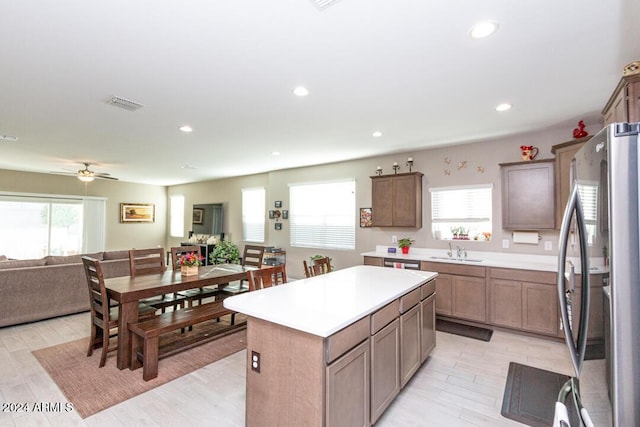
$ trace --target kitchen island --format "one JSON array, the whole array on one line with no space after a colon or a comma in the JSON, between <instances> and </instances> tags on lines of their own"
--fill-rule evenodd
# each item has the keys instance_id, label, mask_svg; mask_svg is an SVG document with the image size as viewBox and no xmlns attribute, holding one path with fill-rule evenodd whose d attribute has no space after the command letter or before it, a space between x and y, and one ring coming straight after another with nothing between
<instances>
[{"instance_id":1,"label":"kitchen island","mask_svg":"<svg viewBox=\"0 0 640 427\"><path fill-rule=\"evenodd\" d=\"M371 266L356 266L331 273L225 299L225 307L247 315L247 361L246 426L366 426L374 423L424 361L435 345L435 278L438 273L390 269Z\"/></svg>"}]
</instances>

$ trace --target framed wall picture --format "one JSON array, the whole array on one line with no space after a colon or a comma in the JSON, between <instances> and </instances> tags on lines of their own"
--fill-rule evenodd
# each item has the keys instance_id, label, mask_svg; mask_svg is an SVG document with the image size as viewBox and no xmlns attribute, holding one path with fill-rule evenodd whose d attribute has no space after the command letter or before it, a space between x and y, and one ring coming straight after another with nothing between
<instances>
[{"instance_id":1,"label":"framed wall picture","mask_svg":"<svg viewBox=\"0 0 640 427\"><path fill-rule=\"evenodd\" d=\"M120 222L123 223L144 222L153 223L155 220L155 204L124 203L120 203Z\"/></svg>"},{"instance_id":2,"label":"framed wall picture","mask_svg":"<svg viewBox=\"0 0 640 427\"><path fill-rule=\"evenodd\" d=\"M282 228L282 223L278 222L276 223L275 224L275 230L281 230Z\"/></svg>"},{"instance_id":3,"label":"framed wall picture","mask_svg":"<svg viewBox=\"0 0 640 427\"><path fill-rule=\"evenodd\" d=\"M275 201L275 206L273 207L278 208L282 208L282 201Z\"/></svg>"},{"instance_id":4,"label":"framed wall picture","mask_svg":"<svg viewBox=\"0 0 640 427\"><path fill-rule=\"evenodd\" d=\"M289 218L289 214L288 210L283 210L282 213L282 219L287 219Z\"/></svg>"},{"instance_id":5,"label":"framed wall picture","mask_svg":"<svg viewBox=\"0 0 640 427\"><path fill-rule=\"evenodd\" d=\"M204 210L199 208L193 208L193 216L192 223L195 224L203 224L203 222Z\"/></svg>"},{"instance_id":6,"label":"framed wall picture","mask_svg":"<svg viewBox=\"0 0 640 427\"><path fill-rule=\"evenodd\" d=\"M360 227L365 228L372 227L372 208L360 208Z\"/></svg>"}]
</instances>

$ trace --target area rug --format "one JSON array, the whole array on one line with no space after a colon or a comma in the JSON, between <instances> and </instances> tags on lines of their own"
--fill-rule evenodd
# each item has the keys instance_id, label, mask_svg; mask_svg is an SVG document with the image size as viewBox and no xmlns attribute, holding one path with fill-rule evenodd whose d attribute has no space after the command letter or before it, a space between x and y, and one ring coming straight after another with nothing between
<instances>
[{"instance_id":1,"label":"area rug","mask_svg":"<svg viewBox=\"0 0 640 427\"><path fill-rule=\"evenodd\" d=\"M552 426L554 417L555 403L562 385L569 380L568 376L545 370L521 364L510 362L503 400L501 414L505 417L533 427Z\"/></svg>"},{"instance_id":2,"label":"area rug","mask_svg":"<svg viewBox=\"0 0 640 427\"><path fill-rule=\"evenodd\" d=\"M440 319L436 319L436 330L442 332L463 336L488 342L492 338L493 330L448 321Z\"/></svg>"},{"instance_id":3,"label":"area rug","mask_svg":"<svg viewBox=\"0 0 640 427\"><path fill-rule=\"evenodd\" d=\"M128 369L117 370L115 352L109 353L105 367L99 369L100 349L95 350L90 358L86 356L89 337L70 342L34 351L34 355L81 417L85 418L191 372L246 348L246 328L241 327L228 334L214 340L160 360L158 377L149 381L142 380L142 369L132 371ZM192 333L198 333L198 327L221 328L229 325L217 324L213 321L213 326L208 322L195 326ZM175 340L178 333L161 337L163 341Z\"/></svg>"}]
</instances>

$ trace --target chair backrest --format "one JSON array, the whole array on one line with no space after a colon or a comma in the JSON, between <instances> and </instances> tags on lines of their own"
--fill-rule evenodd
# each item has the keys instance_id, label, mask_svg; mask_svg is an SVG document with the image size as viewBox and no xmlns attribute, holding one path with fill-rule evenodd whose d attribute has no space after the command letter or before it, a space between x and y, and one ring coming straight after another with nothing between
<instances>
[{"instance_id":1,"label":"chair backrest","mask_svg":"<svg viewBox=\"0 0 640 427\"><path fill-rule=\"evenodd\" d=\"M262 266L262 263L265 249L264 246L250 245L245 245L243 254L242 263L243 266L253 266L259 268Z\"/></svg>"},{"instance_id":2,"label":"chair backrest","mask_svg":"<svg viewBox=\"0 0 640 427\"><path fill-rule=\"evenodd\" d=\"M172 269L175 270L178 268L177 265L179 260L181 256L187 253L193 253L200 254L200 247L196 245L188 246L171 247L171 251Z\"/></svg>"},{"instance_id":3,"label":"chair backrest","mask_svg":"<svg viewBox=\"0 0 640 427\"><path fill-rule=\"evenodd\" d=\"M164 248L152 248L150 249L133 249L129 251L130 275L134 276L150 274L162 273L166 270Z\"/></svg>"},{"instance_id":4,"label":"chair backrest","mask_svg":"<svg viewBox=\"0 0 640 427\"><path fill-rule=\"evenodd\" d=\"M279 285L287 282L286 269L285 265L281 264L273 267L254 270L250 270L248 273L249 291L253 291Z\"/></svg>"},{"instance_id":5,"label":"chair backrest","mask_svg":"<svg viewBox=\"0 0 640 427\"><path fill-rule=\"evenodd\" d=\"M304 259L303 264L306 278L328 273L331 271L330 257L324 257L320 258L314 260L312 265L310 267Z\"/></svg>"},{"instance_id":6,"label":"chair backrest","mask_svg":"<svg viewBox=\"0 0 640 427\"><path fill-rule=\"evenodd\" d=\"M104 278L100 262L96 259L83 255L82 260L87 280L89 294L91 315L94 322L102 323L103 322L109 323L111 319L109 317L110 309L109 304L109 300L104 282Z\"/></svg>"}]
</instances>

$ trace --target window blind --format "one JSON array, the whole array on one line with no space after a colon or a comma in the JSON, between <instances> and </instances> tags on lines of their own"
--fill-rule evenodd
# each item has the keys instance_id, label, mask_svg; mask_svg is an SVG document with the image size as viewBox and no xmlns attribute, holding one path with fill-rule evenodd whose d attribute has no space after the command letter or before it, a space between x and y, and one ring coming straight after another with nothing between
<instances>
[{"instance_id":1,"label":"window blind","mask_svg":"<svg viewBox=\"0 0 640 427\"><path fill-rule=\"evenodd\" d=\"M265 188L255 188L253 189L242 189L242 213L243 235L243 240L249 242L256 242L260 243L264 242L265 230Z\"/></svg>"},{"instance_id":2,"label":"window blind","mask_svg":"<svg viewBox=\"0 0 640 427\"><path fill-rule=\"evenodd\" d=\"M331 249L355 249L355 225L356 221L355 196L355 180L336 182L304 184L290 184L290 240L291 246Z\"/></svg>"},{"instance_id":3,"label":"window blind","mask_svg":"<svg viewBox=\"0 0 640 427\"><path fill-rule=\"evenodd\" d=\"M491 186L472 186L468 187L438 188L431 188L432 220L434 222L485 222L491 220Z\"/></svg>"}]
</instances>

